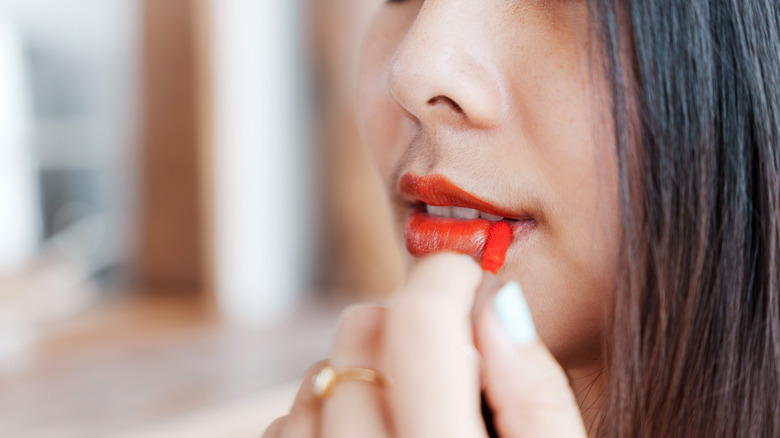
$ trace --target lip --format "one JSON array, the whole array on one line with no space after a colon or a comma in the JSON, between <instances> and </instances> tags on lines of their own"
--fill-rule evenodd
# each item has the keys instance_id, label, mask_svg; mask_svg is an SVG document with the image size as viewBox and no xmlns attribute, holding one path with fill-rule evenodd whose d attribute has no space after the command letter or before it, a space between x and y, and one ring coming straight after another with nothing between
<instances>
[{"instance_id":1,"label":"lip","mask_svg":"<svg viewBox=\"0 0 780 438\"><path fill-rule=\"evenodd\" d=\"M405 239L407 249L412 256L419 257L439 251L452 251L478 258L482 257L490 228L495 222L483 218L471 219L444 218L426 214L424 204L439 206L452 206L476 209L489 214L507 218L512 230L512 245L523 234L535 225L534 219L522 214L513 213L503 208L495 206L469 193L455 185L444 175L432 175L420 176L408 172L399 179L399 192L412 206L405 228Z\"/></svg>"},{"instance_id":2,"label":"lip","mask_svg":"<svg viewBox=\"0 0 780 438\"><path fill-rule=\"evenodd\" d=\"M399 190L402 196L408 201L416 204L423 203L435 206L452 206L476 209L489 214L517 220L529 219L529 217L521 217L515 213L493 205L469 193L452 183L446 176L438 174L419 176L412 173L404 173L399 180Z\"/></svg>"}]
</instances>

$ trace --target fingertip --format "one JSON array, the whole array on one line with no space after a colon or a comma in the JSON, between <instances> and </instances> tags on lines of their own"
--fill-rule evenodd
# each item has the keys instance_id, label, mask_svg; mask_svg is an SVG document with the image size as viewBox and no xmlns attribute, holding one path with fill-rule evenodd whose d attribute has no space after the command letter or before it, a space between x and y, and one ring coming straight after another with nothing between
<instances>
[{"instance_id":1,"label":"fingertip","mask_svg":"<svg viewBox=\"0 0 780 438\"><path fill-rule=\"evenodd\" d=\"M436 268L447 269L454 267L474 272L481 272L479 264L475 261L473 257L466 255L448 251L446 252L439 252L420 258L419 266L430 266L432 270Z\"/></svg>"},{"instance_id":2,"label":"fingertip","mask_svg":"<svg viewBox=\"0 0 780 438\"><path fill-rule=\"evenodd\" d=\"M538 433L532 436L581 436L582 424L576 402L565 372L533 329L526 303L520 301L514 286L508 283L489 304L484 306L475 325L475 336L477 347L484 359L487 397L494 410L496 423L501 434L510 436L522 430L550 431L543 433ZM562 413L561 418L550 417L550 413ZM574 431L562 435L554 430Z\"/></svg>"},{"instance_id":3,"label":"fingertip","mask_svg":"<svg viewBox=\"0 0 780 438\"><path fill-rule=\"evenodd\" d=\"M409 275L406 285L392 297L386 333L388 371L396 383L389 392L389 399L398 419L398 436L480 436L484 426L478 409L481 384L479 356L473 349L473 327L469 318L477 289L482 279L482 271L473 259L457 254L435 254L422 258Z\"/></svg>"}]
</instances>

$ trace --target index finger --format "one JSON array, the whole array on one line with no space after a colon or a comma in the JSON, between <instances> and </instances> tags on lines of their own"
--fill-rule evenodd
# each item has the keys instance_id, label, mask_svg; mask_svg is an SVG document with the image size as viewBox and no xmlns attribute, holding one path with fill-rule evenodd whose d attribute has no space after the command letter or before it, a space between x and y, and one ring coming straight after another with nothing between
<instances>
[{"instance_id":1,"label":"index finger","mask_svg":"<svg viewBox=\"0 0 780 438\"><path fill-rule=\"evenodd\" d=\"M386 367L395 384L390 388L389 395L398 436L411 437L445 436L450 437L485 437L486 433L480 410L480 388L478 362L473 355L473 335L470 315L475 293L482 277L482 272L476 263L467 257L451 254L440 254L425 258L410 274L406 285L391 300L386 329Z\"/></svg>"}]
</instances>

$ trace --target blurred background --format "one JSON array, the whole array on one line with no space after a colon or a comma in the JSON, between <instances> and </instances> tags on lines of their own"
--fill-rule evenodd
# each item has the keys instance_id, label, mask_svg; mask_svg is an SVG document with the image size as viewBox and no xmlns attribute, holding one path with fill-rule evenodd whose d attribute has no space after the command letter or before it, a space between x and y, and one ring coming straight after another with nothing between
<instances>
[{"instance_id":1,"label":"blurred background","mask_svg":"<svg viewBox=\"0 0 780 438\"><path fill-rule=\"evenodd\" d=\"M0 437L259 437L269 420L287 411L300 377L312 363L327 356L339 311L355 300L380 299L398 285L401 277L400 251L392 234L385 197L356 130L354 99L360 37L381 0L0 0L0 201Z\"/></svg>"}]
</instances>

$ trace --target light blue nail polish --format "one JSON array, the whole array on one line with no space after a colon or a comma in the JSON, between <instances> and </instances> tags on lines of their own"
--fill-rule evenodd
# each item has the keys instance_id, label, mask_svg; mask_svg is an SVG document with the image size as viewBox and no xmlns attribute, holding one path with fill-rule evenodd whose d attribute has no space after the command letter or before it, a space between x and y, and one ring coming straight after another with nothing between
<instances>
[{"instance_id":1,"label":"light blue nail polish","mask_svg":"<svg viewBox=\"0 0 780 438\"><path fill-rule=\"evenodd\" d=\"M494 299L494 309L500 325L509 338L515 343L522 344L535 340L537 336L533 321L525 299L519 284L513 281L506 284L498 291Z\"/></svg>"}]
</instances>

